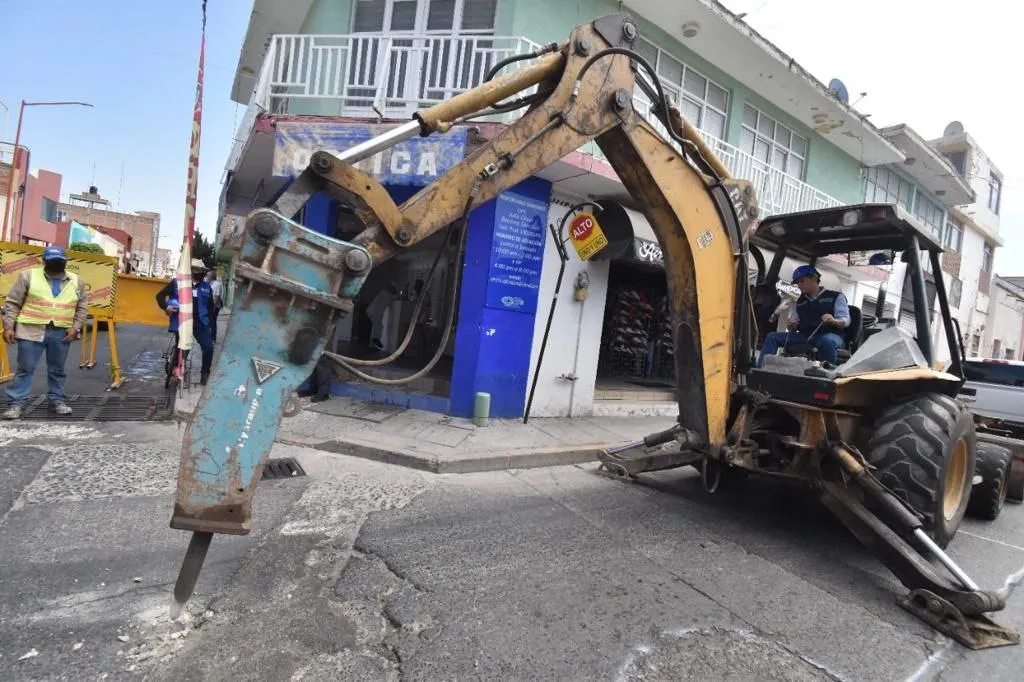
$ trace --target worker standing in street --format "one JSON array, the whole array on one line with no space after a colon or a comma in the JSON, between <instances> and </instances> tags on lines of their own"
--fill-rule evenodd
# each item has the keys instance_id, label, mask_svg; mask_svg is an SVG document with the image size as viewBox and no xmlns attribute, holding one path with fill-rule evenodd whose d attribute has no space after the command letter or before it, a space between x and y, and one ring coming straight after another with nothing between
<instances>
[{"instance_id":1,"label":"worker standing in street","mask_svg":"<svg viewBox=\"0 0 1024 682\"><path fill-rule=\"evenodd\" d=\"M212 296L214 305L211 326L212 340L216 344L218 327L218 320L219 314L223 306L223 289L221 281L217 277L216 266L208 274L207 280L211 288Z\"/></svg>"},{"instance_id":2,"label":"worker standing in street","mask_svg":"<svg viewBox=\"0 0 1024 682\"><path fill-rule=\"evenodd\" d=\"M83 282L79 276L66 271L67 257L64 248L59 246L47 246L43 252L43 266L21 272L10 289L5 301L3 317L3 334L5 342L10 345L17 343L17 365L15 377L6 390L10 405L1 417L8 420L19 419L22 415L23 407L29 396L34 374L45 351L47 368L49 405L57 415L66 416L73 412L65 401L64 386L66 375L65 366L71 342L78 338L87 318L88 304Z\"/></svg>"},{"instance_id":3,"label":"worker standing in street","mask_svg":"<svg viewBox=\"0 0 1024 682\"><path fill-rule=\"evenodd\" d=\"M211 368L214 353L212 327L214 319L214 300L212 288L206 280L207 269L202 260L194 259L191 262L191 273L193 281L193 337L202 349L202 359L200 385L206 385ZM173 279L156 296L156 301L160 308L166 312L170 300L178 300L177 280Z\"/></svg>"}]
</instances>

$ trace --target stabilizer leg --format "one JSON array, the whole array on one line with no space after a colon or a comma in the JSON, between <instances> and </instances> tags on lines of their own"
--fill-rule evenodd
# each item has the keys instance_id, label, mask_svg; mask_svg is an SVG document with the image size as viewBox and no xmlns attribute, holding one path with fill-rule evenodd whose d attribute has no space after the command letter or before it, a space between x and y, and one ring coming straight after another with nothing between
<instances>
[{"instance_id":1,"label":"stabilizer leg","mask_svg":"<svg viewBox=\"0 0 1024 682\"><path fill-rule=\"evenodd\" d=\"M874 479L851 448L837 444L829 450L850 477L891 520L924 545L958 579L956 583L937 574L930 563L908 542L860 502L844 484L822 480L822 501L865 546L871 550L911 592L898 600L901 606L933 627L971 649L978 649L1017 644L1021 641L1019 634L992 621L984 614L1005 608L1005 599L997 593L980 589L955 562L931 541L922 529L920 520L905 507L903 503Z\"/></svg>"}]
</instances>

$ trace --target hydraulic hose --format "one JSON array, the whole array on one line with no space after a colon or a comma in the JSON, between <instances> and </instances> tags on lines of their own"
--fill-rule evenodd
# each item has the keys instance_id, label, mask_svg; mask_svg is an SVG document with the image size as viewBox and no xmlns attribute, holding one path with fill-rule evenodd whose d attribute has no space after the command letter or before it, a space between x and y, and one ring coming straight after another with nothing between
<instances>
[{"instance_id":1,"label":"hydraulic hose","mask_svg":"<svg viewBox=\"0 0 1024 682\"><path fill-rule=\"evenodd\" d=\"M424 376L433 369L440 360L448 343L455 317L455 305L461 279L462 263L466 240L468 219L472 206L472 202L480 182L478 178L471 189L460 220L459 235L455 271L451 279L446 300L448 307L448 313L443 334L437 350L432 358L423 368L411 375L395 379L389 379L368 374L356 369L344 356L324 351L323 355L360 379L383 385L402 385L410 383Z\"/></svg>"}]
</instances>

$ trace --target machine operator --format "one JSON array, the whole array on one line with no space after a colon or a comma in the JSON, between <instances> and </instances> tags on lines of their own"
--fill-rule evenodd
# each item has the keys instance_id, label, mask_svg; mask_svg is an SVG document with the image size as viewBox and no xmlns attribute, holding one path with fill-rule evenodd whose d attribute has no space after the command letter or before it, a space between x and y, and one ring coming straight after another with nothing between
<instances>
[{"instance_id":1,"label":"machine operator","mask_svg":"<svg viewBox=\"0 0 1024 682\"><path fill-rule=\"evenodd\" d=\"M801 292L788 322L788 332L773 332L766 335L757 365L762 368L765 356L777 353L779 348L789 345L811 346L817 350L817 359L834 364L837 360L837 351L845 347L845 341L842 332L851 322L848 301L843 293L822 288L820 273L811 265L801 265L794 270L792 280Z\"/></svg>"}]
</instances>

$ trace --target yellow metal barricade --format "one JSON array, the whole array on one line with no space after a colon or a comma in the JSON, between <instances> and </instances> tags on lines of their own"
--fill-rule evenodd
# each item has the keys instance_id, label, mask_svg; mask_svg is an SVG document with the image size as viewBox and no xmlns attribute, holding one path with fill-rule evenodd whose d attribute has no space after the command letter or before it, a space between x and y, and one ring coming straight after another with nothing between
<instances>
[{"instance_id":1,"label":"yellow metal barricade","mask_svg":"<svg viewBox=\"0 0 1024 682\"><path fill-rule=\"evenodd\" d=\"M117 388L123 384L118 361L114 318L115 304L118 294L117 258L104 255L68 250L67 270L76 274L82 279L86 293L91 324L91 345L89 342L89 323L83 329L82 340L82 368L93 368L95 364L98 324L106 321L109 332L111 388ZM0 242L0 304L4 299L20 272L42 265L41 255L44 247L16 243ZM10 380L13 374L6 345L0 338L0 383Z\"/></svg>"},{"instance_id":2,"label":"yellow metal barricade","mask_svg":"<svg viewBox=\"0 0 1024 682\"><path fill-rule=\"evenodd\" d=\"M165 312L159 308L156 302L156 295L170 280L123 274L117 274L117 295L114 301L113 312L114 321L121 324L137 324L164 327L169 323Z\"/></svg>"}]
</instances>

